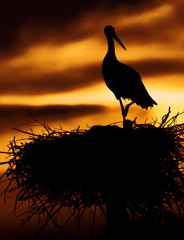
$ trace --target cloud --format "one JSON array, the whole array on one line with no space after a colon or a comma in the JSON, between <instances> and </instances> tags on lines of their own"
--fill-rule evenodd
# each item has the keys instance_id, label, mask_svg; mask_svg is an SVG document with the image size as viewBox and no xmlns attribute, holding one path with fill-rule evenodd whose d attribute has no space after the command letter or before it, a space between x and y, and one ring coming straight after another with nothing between
<instances>
[{"instance_id":1,"label":"cloud","mask_svg":"<svg viewBox=\"0 0 184 240\"><path fill-rule=\"evenodd\" d=\"M184 72L183 61L180 59L147 59L143 60L133 62L130 62L130 65L134 68L144 77L160 76L165 75L169 75L184 74Z\"/></svg>"},{"instance_id":2,"label":"cloud","mask_svg":"<svg viewBox=\"0 0 184 240\"><path fill-rule=\"evenodd\" d=\"M79 39L85 38L95 34L99 34L103 28L108 23L105 21L110 21L119 17L116 15L118 10L118 14L126 18L129 15L146 11L159 4L164 1L152 0L148 1L144 0L123 0L125 1L104 0L100 1L96 0L83 1L85 0L73 1L63 1L57 0L53 1L43 0L38 1L34 0L30 1L31 0L25 1L21 0L13 1L8 0L1 3L0 16L0 49L1 57L9 57L13 55L19 54L31 46L45 42L53 42L61 44L71 41L75 41Z\"/></svg>"},{"instance_id":3,"label":"cloud","mask_svg":"<svg viewBox=\"0 0 184 240\"><path fill-rule=\"evenodd\" d=\"M130 15L126 20L122 16L122 21L120 21L119 34L123 41L130 44L134 45L151 44L149 43L155 44L159 44L164 46L168 46L168 52L171 45L173 49L176 45L180 45L180 47L184 47L184 43L182 35L183 30L184 14L183 16L184 3L179 0L173 1L160 1L160 5L159 3L151 9L134 14Z\"/></svg>"},{"instance_id":4,"label":"cloud","mask_svg":"<svg viewBox=\"0 0 184 240\"><path fill-rule=\"evenodd\" d=\"M36 73L35 69L32 70L35 74L30 74L31 70L26 71L26 69L17 69L10 71L6 74L0 78L0 94L10 94L31 95L35 95L53 93L57 93L69 91L89 86L93 85L102 81L101 65L97 65L93 64L95 65L90 65L86 67L76 68L65 71L49 73Z\"/></svg>"},{"instance_id":5,"label":"cloud","mask_svg":"<svg viewBox=\"0 0 184 240\"><path fill-rule=\"evenodd\" d=\"M65 71L49 73L36 73L34 69L29 69L29 71L21 68L10 71L5 75L0 77L0 94L29 95L39 95L55 93L62 93L72 91L78 89L87 87L104 82L101 71L101 64L92 64L87 66L78 68L70 69ZM140 73L142 77L147 77L180 74L184 74L183 61L180 59L161 59L145 59L136 61L132 61L124 62L135 69ZM30 74L31 70L34 74Z\"/></svg>"},{"instance_id":6,"label":"cloud","mask_svg":"<svg viewBox=\"0 0 184 240\"><path fill-rule=\"evenodd\" d=\"M68 92L74 90L94 85L103 81L101 71L101 61L105 53L107 46L105 37L103 33L103 29L106 24L111 24L117 26L117 33L127 48L134 46L139 50L144 43L148 48L158 42L160 49L164 47L163 51L172 49L173 54L175 45L179 50L183 45L183 37L181 33L182 25L184 21L183 8L183 4L181 0L171 1L160 0L152 1L141 0L117 1L112 0L92 1L62 1L58 0L52 1L26 1L18 0L13 2L7 1L3 1L0 11L0 62L2 69L0 73L0 94L29 95L33 95ZM183 74L182 57L180 60L176 54L165 59L160 50L158 54L158 59L150 59L153 57L145 54L145 58L138 61L130 60L124 62L135 68L143 77L173 74ZM132 54L133 58L137 53ZM73 44L69 44L70 40Z\"/></svg>"},{"instance_id":7,"label":"cloud","mask_svg":"<svg viewBox=\"0 0 184 240\"><path fill-rule=\"evenodd\" d=\"M77 117L86 116L92 115L100 113L104 113L105 110L106 112L106 107L105 107L101 105L59 105L41 106L37 107L29 106L24 106L18 105L14 106L8 105L0 105L1 118L0 119L0 129L1 133L6 132L12 128L13 127L22 127L20 126L29 127L29 122L33 123L35 120L39 121L43 121L47 123L55 121L58 121L58 124L64 121L77 118Z\"/></svg>"}]
</instances>

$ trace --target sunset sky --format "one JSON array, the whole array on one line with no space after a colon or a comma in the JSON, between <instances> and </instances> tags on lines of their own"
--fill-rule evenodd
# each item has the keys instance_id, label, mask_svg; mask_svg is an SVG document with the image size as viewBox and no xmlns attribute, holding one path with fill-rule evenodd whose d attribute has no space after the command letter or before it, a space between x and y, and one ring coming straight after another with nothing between
<instances>
[{"instance_id":1,"label":"sunset sky","mask_svg":"<svg viewBox=\"0 0 184 240\"><path fill-rule=\"evenodd\" d=\"M184 111L184 0L70 0L66 1L60 0L3 0L0 6L0 151L7 151L7 145L14 136L21 137L19 133L13 130L12 127L30 131L29 127L36 131L41 131L40 126L36 126L35 121L45 121L53 127L61 126L65 129L90 126L97 124L108 124L122 120L119 103L115 98L112 92L106 87L102 75L101 67L103 59L107 51L107 42L104 32L104 26L109 25L114 26L118 36L126 47L127 52L115 43L116 53L118 60L136 69L140 74L149 93L158 104L151 109L146 110L134 104L129 111L128 117L133 120L136 116L138 123L150 122L156 120L161 121L162 116L167 113L169 105L171 108L171 116ZM1 208L0 229L2 239L3 234L14 239L31 239L32 230L24 231L27 235L23 237L23 230L17 227L15 217L9 216L13 206L11 201L11 205L0 204ZM4 171L8 165L0 165L0 172ZM0 154L0 162L4 161L6 154ZM184 114L180 116L180 121L184 122ZM14 225L16 231L12 230Z\"/></svg>"},{"instance_id":2,"label":"sunset sky","mask_svg":"<svg viewBox=\"0 0 184 240\"><path fill-rule=\"evenodd\" d=\"M54 121L59 124L68 121L68 127L73 127L70 122L75 120L75 126L82 124L100 124L121 120L119 104L112 92L105 86L101 71L101 65L107 50L107 42L103 31L105 25L114 25L117 34L127 48L126 52L116 43L116 50L117 58L122 62L131 66L139 72L148 91L158 104L153 109L146 111L135 105L130 108L130 117L140 116L144 120L149 116L154 118L163 116L171 105L172 114L184 111L184 24L184 0L140 0L116 1L112 0L66 1L59 0L47 1L6 1L1 2L0 17L0 109L1 114L0 125L1 134L14 126L30 122L36 119L44 121Z\"/></svg>"}]
</instances>

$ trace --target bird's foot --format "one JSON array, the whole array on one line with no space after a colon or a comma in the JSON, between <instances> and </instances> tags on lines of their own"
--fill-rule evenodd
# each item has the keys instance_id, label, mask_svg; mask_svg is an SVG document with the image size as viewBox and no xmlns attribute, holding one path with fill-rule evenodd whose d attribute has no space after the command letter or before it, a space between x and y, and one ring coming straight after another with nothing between
<instances>
[{"instance_id":1,"label":"bird's foot","mask_svg":"<svg viewBox=\"0 0 184 240\"><path fill-rule=\"evenodd\" d=\"M123 124L123 128L126 129L131 129L134 127L132 126L136 124L136 122L137 116L133 121L126 119L124 119Z\"/></svg>"},{"instance_id":2,"label":"bird's foot","mask_svg":"<svg viewBox=\"0 0 184 240\"><path fill-rule=\"evenodd\" d=\"M128 130L132 129L133 124L134 122L130 120L126 119L124 119L123 123L123 127L124 129L128 129Z\"/></svg>"}]
</instances>

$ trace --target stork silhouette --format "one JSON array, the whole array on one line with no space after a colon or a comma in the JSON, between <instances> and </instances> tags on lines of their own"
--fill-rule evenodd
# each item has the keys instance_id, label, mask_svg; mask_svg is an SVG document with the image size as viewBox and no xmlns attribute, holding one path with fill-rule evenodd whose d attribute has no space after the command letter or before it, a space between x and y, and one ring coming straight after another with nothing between
<instances>
[{"instance_id":1,"label":"stork silhouette","mask_svg":"<svg viewBox=\"0 0 184 240\"><path fill-rule=\"evenodd\" d=\"M119 62L116 58L113 37L126 51L125 47L116 34L114 27L109 25L104 28L104 32L106 36L108 43L108 51L103 61L102 67L102 71L105 82L108 88L114 93L117 100L119 100L121 108L124 122L127 115L130 106L135 103L143 108L147 109L148 107L152 107L157 104L151 97L148 93L142 81L141 77L138 72L129 66ZM132 101L131 103L127 104L125 108L124 107L121 98L126 99L131 99Z\"/></svg>"}]
</instances>

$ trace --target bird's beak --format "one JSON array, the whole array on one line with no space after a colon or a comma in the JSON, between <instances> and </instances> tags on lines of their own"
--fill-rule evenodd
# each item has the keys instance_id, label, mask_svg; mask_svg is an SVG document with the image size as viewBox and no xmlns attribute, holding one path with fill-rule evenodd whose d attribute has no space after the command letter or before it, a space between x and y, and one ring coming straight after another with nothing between
<instances>
[{"instance_id":1,"label":"bird's beak","mask_svg":"<svg viewBox=\"0 0 184 240\"><path fill-rule=\"evenodd\" d=\"M116 34L114 34L113 38L126 50L125 46L123 44Z\"/></svg>"}]
</instances>

